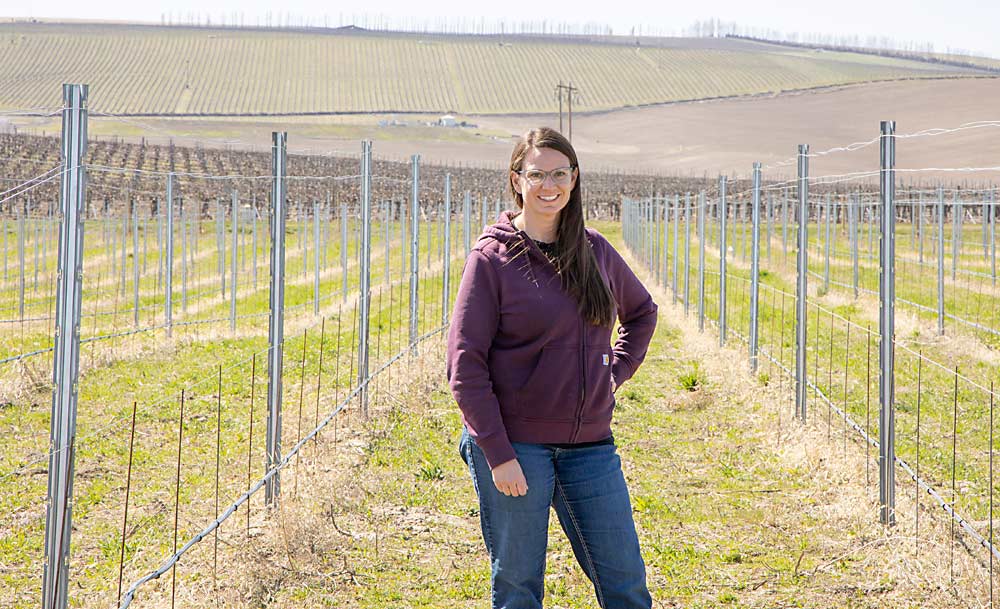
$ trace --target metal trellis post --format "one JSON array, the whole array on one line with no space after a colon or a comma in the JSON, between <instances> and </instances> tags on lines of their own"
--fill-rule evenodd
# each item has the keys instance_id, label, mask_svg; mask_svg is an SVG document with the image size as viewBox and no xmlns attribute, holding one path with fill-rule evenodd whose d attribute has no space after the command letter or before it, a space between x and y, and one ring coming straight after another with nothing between
<instances>
[{"instance_id":1,"label":"metal trellis post","mask_svg":"<svg viewBox=\"0 0 1000 609\"><path fill-rule=\"evenodd\" d=\"M442 324L447 324L449 319L450 285L451 232L451 174L445 174L444 201L444 243L443 266L442 305Z\"/></svg>"},{"instance_id":2,"label":"metal trellis post","mask_svg":"<svg viewBox=\"0 0 1000 609\"><path fill-rule=\"evenodd\" d=\"M704 331L705 311L705 255L706 251L705 234L706 212L707 214L706 199L705 191L700 191L699 196L698 221L699 255L698 270L699 291L698 310L698 319L699 331Z\"/></svg>"},{"instance_id":3,"label":"metal trellis post","mask_svg":"<svg viewBox=\"0 0 1000 609\"><path fill-rule=\"evenodd\" d=\"M718 317L720 346L724 346L726 341L726 278L727 254L726 231L727 212L726 205L726 196L727 176L720 176L719 188L720 194L720 204L719 215L720 219L719 234L720 262L719 310Z\"/></svg>"},{"instance_id":4,"label":"metal trellis post","mask_svg":"<svg viewBox=\"0 0 1000 609\"><path fill-rule=\"evenodd\" d=\"M750 359L750 374L756 374L758 362L758 312L759 290L759 273L760 199L761 165L758 161L753 166L753 180L751 204L751 274L749 343Z\"/></svg>"},{"instance_id":5,"label":"metal trellis post","mask_svg":"<svg viewBox=\"0 0 1000 609\"><path fill-rule=\"evenodd\" d=\"M895 226L894 175L895 151L895 121L882 121L881 126L880 150L881 168L881 189L880 288L880 373L879 383L880 397L879 434L879 480L880 520L883 525L895 525L895 445L894 422L894 354L893 350L894 334L894 305L895 295L894 282Z\"/></svg>"},{"instance_id":6,"label":"metal trellis post","mask_svg":"<svg viewBox=\"0 0 1000 609\"><path fill-rule=\"evenodd\" d=\"M85 203L86 173L82 161L87 145L87 85L63 85L62 136L62 157L64 172L61 178L60 196L61 214L55 338L53 365L53 386L50 434L42 606L46 609L63 609L67 606L72 508L78 390L83 243L83 211Z\"/></svg>"},{"instance_id":7,"label":"metal trellis post","mask_svg":"<svg viewBox=\"0 0 1000 609\"><path fill-rule=\"evenodd\" d=\"M796 414L801 422L805 422L807 413L807 365L806 361L807 329L807 287L808 205L808 145L802 143L799 147L798 158L798 193L799 199L798 220L797 261L796 326Z\"/></svg>"},{"instance_id":8,"label":"metal trellis post","mask_svg":"<svg viewBox=\"0 0 1000 609\"><path fill-rule=\"evenodd\" d=\"M944 200L944 192L943 187L938 186L938 199L937 210L938 220L937 275L937 305L938 331L939 335L944 335L945 330L944 321L945 316L944 287L944 225L945 221Z\"/></svg>"},{"instance_id":9,"label":"metal trellis post","mask_svg":"<svg viewBox=\"0 0 1000 609\"><path fill-rule=\"evenodd\" d=\"M237 305L237 279L239 259L239 249L238 245L239 233L239 199L237 191L233 190L232 194L231 217L231 232L232 244L230 292L230 327L232 332L236 331Z\"/></svg>"},{"instance_id":10,"label":"metal trellis post","mask_svg":"<svg viewBox=\"0 0 1000 609\"><path fill-rule=\"evenodd\" d=\"M364 140L362 144L361 199L361 220L360 245L361 259L359 285L360 283L359 316L360 321L358 355L358 383L360 387L359 400L363 416L368 419L368 392L367 383L369 372L369 337L371 288L370 284L371 276L370 262L371 250L371 187L372 171L371 167L372 145L371 140Z\"/></svg>"},{"instance_id":11,"label":"metal trellis post","mask_svg":"<svg viewBox=\"0 0 1000 609\"><path fill-rule=\"evenodd\" d=\"M411 265L409 283L409 341L412 355L416 355L416 341L418 333L418 320L419 276L418 272L419 240L419 155L413 155L411 159L412 167L412 178L410 236L410 259ZM487 200L483 199L483 210Z\"/></svg>"},{"instance_id":12,"label":"metal trellis post","mask_svg":"<svg viewBox=\"0 0 1000 609\"><path fill-rule=\"evenodd\" d=\"M268 411L266 445L268 472L276 467L281 459L283 337L285 253L285 233L287 192L286 188L287 132L272 132L272 185L271 202L272 206L270 234L271 245L270 279L268 376ZM276 472L265 484L265 501L268 506L274 505L280 494L280 472Z\"/></svg>"}]
</instances>

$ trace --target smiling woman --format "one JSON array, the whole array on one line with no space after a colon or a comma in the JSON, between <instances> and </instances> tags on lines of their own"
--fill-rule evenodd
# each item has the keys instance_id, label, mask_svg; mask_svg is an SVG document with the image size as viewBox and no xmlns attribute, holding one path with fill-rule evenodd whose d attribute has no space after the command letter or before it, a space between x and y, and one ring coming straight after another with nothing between
<instances>
[{"instance_id":1,"label":"smiling woman","mask_svg":"<svg viewBox=\"0 0 1000 609\"><path fill-rule=\"evenodd\" d=\"M505 212L482 234L467 260L448 333L448 379L462 415L463 427L459 448L478 494L483 537L491 559L492 606L496 608L541 609L549 511L553 506L581 567L593 583L600 607L649 608L651 604L628 492L611 429L615 389L634 375L644 358L656 324L657 306L624 261L603 236L583 224L580 165L571 144L558 132L541 127L523 135L512 154L508 181L518 212ZM619 335L612 348L611 336L616 317L620 323Z\"/></svg>"}]
</instances>

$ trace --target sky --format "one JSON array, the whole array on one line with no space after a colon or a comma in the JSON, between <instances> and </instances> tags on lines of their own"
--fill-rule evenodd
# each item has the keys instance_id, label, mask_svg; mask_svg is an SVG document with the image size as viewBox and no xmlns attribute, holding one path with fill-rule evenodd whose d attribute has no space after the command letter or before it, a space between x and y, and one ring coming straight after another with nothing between
<instances>
[{"instance_id":1,"label":"sky","mask_svg":"<svg viewBox=\"0 0 1000 609\"><path fill-rule=\"evenodd\" d=\"M397 23L448 18L499 20L607 24L617 33L626 34L635 26L653 27L665 33L681 30L696 21L716 18L749 26L792 32L887 37L899 41L933 43L937 52L955 48L1000 58L1000 38L992 27L1000 21L1000 2L993 0L839 0L828 2L778 0L770 3L741 0L700 0L696 2L652 2L648 0L576 0L572 3L511 3L475 0L425 0L419 4L409 0L368 0L362 4L370 22L380 14ZM357 4L321 2L314 0L287 0L277 3L260 0L175 0L159 3L145 3L128 0L92 0L86 3L64 0L48 0L44 2L10 3L0 14L10 17L134 20L159 23L165 12L184 19L190 14L210 15L214 22L242 13L245 24L252 24L280 11L299 21L306 17L321 25L325 17L332 26L361 15Z\"/></svg>"}]
</instances>

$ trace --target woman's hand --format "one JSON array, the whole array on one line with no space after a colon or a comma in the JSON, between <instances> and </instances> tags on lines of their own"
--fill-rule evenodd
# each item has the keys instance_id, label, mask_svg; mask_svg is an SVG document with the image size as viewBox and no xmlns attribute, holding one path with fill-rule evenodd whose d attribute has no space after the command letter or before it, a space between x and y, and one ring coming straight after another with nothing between
<instances>
[{"instance_id":1,"label":"woman's hand","mask_svg":"<svg viewBox=\"0 0 1000 609\"><path fill-rule=\"evenodd\" d=\"M493 480L496 487L503 494L514 497L527 495L528 489L527 483L520 465L517 459L513 459L499 465L492 469Z\"/></svg>"}]
</instances>

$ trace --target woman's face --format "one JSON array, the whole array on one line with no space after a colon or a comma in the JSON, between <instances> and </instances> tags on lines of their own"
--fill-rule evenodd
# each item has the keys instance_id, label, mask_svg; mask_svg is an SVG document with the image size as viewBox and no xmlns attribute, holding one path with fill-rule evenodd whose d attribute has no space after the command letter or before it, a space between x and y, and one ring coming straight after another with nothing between
<instances>
[{"instance_id":1,"label":"woman's face","mask_svg":"<svg viewBox=\"0 0 1000 609\"><path fill-rule=\"evenodd\" d=\"M562 152L549 148L530 148L525 156L520 173L512 172L510 176L516 191L523 197L524 211L533 215L555 216L566 206L576 182L577 170L570 168L571 162ZM540 183L533 185L529 179L532 171L548 172ZM562 184L558 182L559 169L569 170L570 179Z\"/></svg>"}]
</instances>

